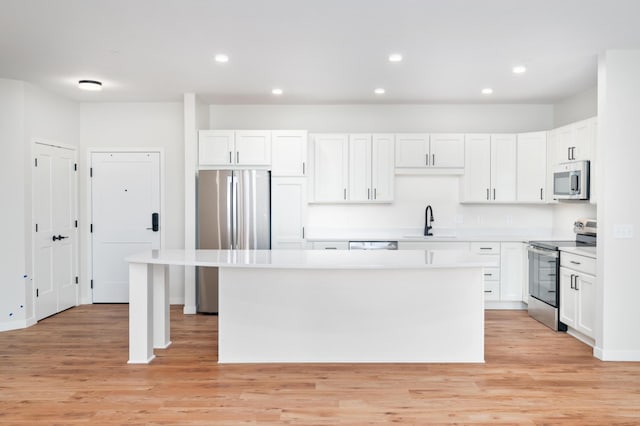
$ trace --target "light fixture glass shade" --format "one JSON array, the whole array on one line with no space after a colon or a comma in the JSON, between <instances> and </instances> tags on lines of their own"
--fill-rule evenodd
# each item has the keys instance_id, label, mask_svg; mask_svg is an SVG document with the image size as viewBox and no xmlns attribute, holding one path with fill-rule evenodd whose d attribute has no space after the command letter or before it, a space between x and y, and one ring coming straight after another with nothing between
<instances>
[{"instance_id":1,"label":"light fixture glass shade","mask_svg":"<svg viewBox=\"0 0 640 426\"><path fill-rule=\"evenodd\" d=\"M81 89L91 91L98 91L102 90L102 83L98 81L94 80L79 80L78 83L78 87Z\"/></svg>"},{"instance_id":2,"label":"light fixture glass shade","mask_svg":"<svg viewBox=\"0 0 640 426\"><path fill-rule=\"evenodd\" d=\"M385 94L385 92L386 92L384 88L376 88L374 91L375 94L380 95Z\"/></svg>"},{"instance_id":3,"label":"light fixture glass shade","mask_svg":"<svg viewBox=\"0 0 640 426\"><path fill-rule=\"evenodd\" d=\"M279 88L273 88L275 89L271 89L273 90L271 91L273 95L281 95L283 94L283 90Z\"/></svg>"}]
</instances>

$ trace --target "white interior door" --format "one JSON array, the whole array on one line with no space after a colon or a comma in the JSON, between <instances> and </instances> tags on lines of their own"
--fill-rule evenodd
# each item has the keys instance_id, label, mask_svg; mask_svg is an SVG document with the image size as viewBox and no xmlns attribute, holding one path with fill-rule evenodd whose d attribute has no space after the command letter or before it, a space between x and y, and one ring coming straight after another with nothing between
<instances>
[{"instance_id":1,"label":"white interior door","mask_svg":"<svg viewBox=\"0 0 640 426\"><path fill-rule=\"evenodd\" d=\"M91 184L92 212L92 259L93 303L127 303L129 298L128 266L124 259L131 254L150 249L160 249L160 240L159 218L157 230L153 229L152 214L160 214L160 154L156 152L113 152L111 153L92 153L91 160L92 173Z\"/></svg>"},{"instance_id":2,"label":"white interior door","mask_svg":"<svg viewBox=\"0 0 640 426\"><path fill-rule=\"evenodd\" d=\"M34 245L34 278L36 294L36 318L39 320L73 306L77 305L77 207L76 150L57 147L36 143L34 147L35 160L33 177Z\"/></svg>"}]
</instances>

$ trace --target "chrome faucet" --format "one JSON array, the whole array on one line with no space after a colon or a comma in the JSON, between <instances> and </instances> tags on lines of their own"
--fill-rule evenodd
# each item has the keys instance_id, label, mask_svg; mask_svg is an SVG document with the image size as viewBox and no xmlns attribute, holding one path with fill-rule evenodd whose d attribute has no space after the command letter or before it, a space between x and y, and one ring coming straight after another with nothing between
<instances>
[{"instance_id":1,"label":"chrome faucet","mask_svg":"<svg viewBox=\"0 0 640 426\"><path fill-rule=\"evenodd\" d=\"M434 221L433 212L431 205L426 206L425 215L425 225L424 236L431 236L433 235L431 231L432 228L431 223Z\"/></svg>"}]
</instances>

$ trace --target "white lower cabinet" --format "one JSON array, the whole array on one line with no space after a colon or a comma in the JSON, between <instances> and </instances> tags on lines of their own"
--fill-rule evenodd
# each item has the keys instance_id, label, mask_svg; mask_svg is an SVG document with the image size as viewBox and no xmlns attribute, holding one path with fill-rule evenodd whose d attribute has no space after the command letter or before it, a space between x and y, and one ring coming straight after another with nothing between
<instances>
[{"instance_id":1,"label":"white lower cabinet","mask_svg":"<svg viewBox=\"0 0 640 426\"><path fill-rule=\"evenodd\" d=\"M312 246L314 250L348 250L348 246L349 246L347 241L317 241L313 242Z\"/></svg>"},{"instance_id":2,"label":"white lower cabinet","mask_svg":"<svg viewBox=\"0 0 640 426\"><path fill-rule=\"evenodd\" d=\"M524 245L520 242L501 242L500 261L501 278L500 281L500 300L518 302L522 301L522 296L526 257L526 250Z\"/></svg>"},{"instance_id":3,"label":"white lower cabinet","mask_svg":"<svg viewBox=\"0 0 640 426\"><path fill-rule=\"evenodd\" d=\"M561 252L560 283L560 321L587 337L594 339L595 313L595 303L596 299L595 286L595 273L596 263L595 259L570 253Z\"/></svg>"},{"instance_id":4,"label":"white lower cabinet","mask_svg":"<svg viewBox=\"0 0 640 426\"><path fill-rule=\"evenodd\" d=\"M305 239L306 210L307 206L307 191L306 178L282 177L273 177L271 181L271 221L272 225L271 236L271 245L273 249L305 249L307 245Z\"/></svg>"}]
</instances>

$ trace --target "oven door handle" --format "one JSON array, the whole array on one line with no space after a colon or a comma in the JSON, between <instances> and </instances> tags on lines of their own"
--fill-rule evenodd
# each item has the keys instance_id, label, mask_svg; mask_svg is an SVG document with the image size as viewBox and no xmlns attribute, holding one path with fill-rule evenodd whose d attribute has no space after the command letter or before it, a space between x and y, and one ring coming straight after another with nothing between
<instances>
[{"instance_id":1,"label":"oven door handle","mask_svg":"<svg viewBox=\"0 0 640 426\"><path fill-rule=\"evenodd\" d=\"M559 257L559 253L557 251L551 250L547 250L535 248L534 246L528 246L527 249L530 252L541 255L550 257L557 258Z\"/></svg>"}]
</instances>

